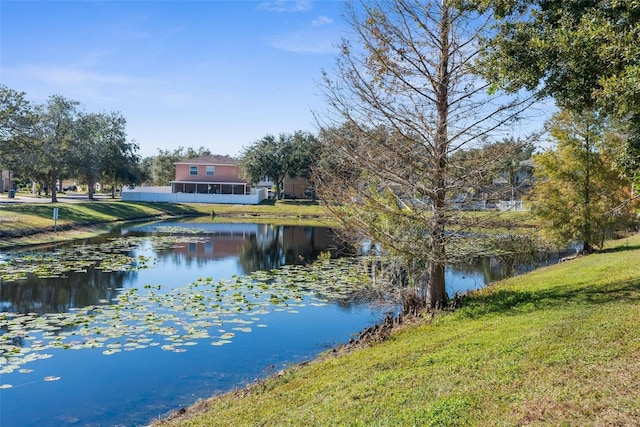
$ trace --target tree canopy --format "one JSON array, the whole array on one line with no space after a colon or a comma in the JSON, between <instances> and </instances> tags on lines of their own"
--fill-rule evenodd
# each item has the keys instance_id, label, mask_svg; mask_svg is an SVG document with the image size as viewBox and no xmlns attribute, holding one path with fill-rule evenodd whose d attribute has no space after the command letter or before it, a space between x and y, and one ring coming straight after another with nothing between
<instances>
[{"instance_id":1,"label":"tree canopy","mask_svg":"<svg viewBox=\"0 0 640 427\"><path fill-rule=\"evenodd\" d=\"M577 111L598 109L619 119L619 129L626 131L627 144L618 156L618 163L629 177L640 179L640 43L640 4L636 1L570 0L477 0L462 2L484 11L491 9L499 19L494 31L488 35L481 65L478 69L497 87L515 91L522 89L535 91L541 96L551 96L562 108Z\"/></svg>"},{"instance_id":2,"label":"tree canopy","mask_svg":"<svg viewBox=\"0 0 640 427\"><path fill-rule=\"evenodd\" d=\"M36 107L36 120L33 132L33 138L28 148L30 161L30 172L36 182L41 181L51 192L51 202L57 202L56 186L59 179L63 177L71 160L71 155L74 145L78 142L76 125L78 118L78 102L59 95L51 95L45 105Z\"/></svg>"},{"instance_id":3,"label":"tree canopy","mask_svg":"<svg viewBox=\"0 0 640 427\"><path fill-rule=\"evenodd\" d=\"M78 140L71 152L70 174L80 179L89 187L89 199L93 198L94 188L97 182L111 185L113 198L116 186L127 184L132 184L139 181L139 157L137 153L138 145L132 142L128 142L126 138L126 120L120 113L112 112L113 113L88 114L84 113L80 115L76 125Z\"/></svg>"},{"instance_id":4,"label":"tree canopy","mask_svg":"<svg viewBox=\"0 0 640 427\"><path fill-rule=\"evenodd\" d=\"M267 135L243 150L239 160L242 172L246 179L254 183L261 181L265 178L270 178L278 189L279 196L285 177L300 177L307 178L311 177L312 168L319 154L319 145L315 136L307 132L297 131L292 134L282 133L277 136Z\"/></svg>"},{"instance_id":5,"label":"tree canopy","mask_svg":"<svg viewBox=\"0 0 640 427\"><path fill-rule=\"evenodd\" d=\"M614 154L621 143L618 133L612 131L610 125L604 117L593 111L577 113L566 110L555 115L550 122L550 130L555 146L541 154L534 157L536 183L530 199L533 206L533 211L540 220L543 232L557 244L566 245L575 241L581 242L583 252L588 253L592 251L594 246L601 246L604 239L613 236L618 231L626 229L632 222L635 204L624 202L630 200L631 182L617 174L613 167Z\"/></svg>"},{"instance_id":6,"label":"tree canopy","mask_svg":"<svg viewBox=\"0 0 640 427\"><path fill-rule=\"evenodd\" d=\"M0 166L9 168L17 175L36 183L42 183L51 193L52 201L56 202L56 186L61 180L72 176L81 180L88 186L91 198L94 184L99 181L115 186L120 183L133 183L136 179L138 168L137 144L126 141L126 121L120 113L88 113L81 111L79 102L57 95L50 96L44 105L34 105L26 100L26 94L0 86L0 135L2 139L0 146Z\"/></svg>"},{"instance_id":7,"label":"tree canopy","mask_svg":"<svg viewBox=\"0 0 640 427\"><path fill-rule=\"evenodd\" d=\"M149 176L153 185L160 186L168 185L175 177L175 167L174 163L180 161L207 155L211 155L211 151L205 147L201 147L197 149L190 147L185 148L181 146L173 150L163 150L159 149L157 155L151 158L145 159L145 163L150 170L146 172Z\"/></svg>"},{"instance_id":8,"label":"tree canopy","mask_svg":"<svg viewBox=\"0 0 640 427\"><path fill-rule=\"evenodd\" d=\"M19 92L0 85L0 167L15 169L20 165L20 158L28 144L28 141L32 127L33 113L33 109L24 92Z\"/></svg>"}]
</instances>

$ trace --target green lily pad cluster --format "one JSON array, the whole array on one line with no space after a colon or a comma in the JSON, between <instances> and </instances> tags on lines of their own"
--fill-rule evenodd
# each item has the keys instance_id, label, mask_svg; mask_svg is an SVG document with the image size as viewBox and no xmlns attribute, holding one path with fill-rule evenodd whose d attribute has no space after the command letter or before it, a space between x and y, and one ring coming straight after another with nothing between
<instances>
[{"instance_id":1,"label":"green lily pad cluster","mask_svg":"<svg viewBox=\"0 0 640 427\"><path fill-rule=\"evenodd\" d=\"M90 268L102 270L107 272L120 271L133 271L148 268L156 262L155 258L142 255L134 257L129 255L135 250L149 245L158 250L174 247L176 244L196 243L204 240L196 236L176 235L178 236L163 235L159 236L137 236L122 238L115 238L99 244L89 244L60 248L50 251L17 252L8 256L6 260L0 262L0 281L11 282L27 278L28 274L32 274L40 278L64 277L68 272L85 272Z\"/></svg>"},{"instance_id":2,"label":"green lily pad cluster","mask_svg":"<svg viewBox=\"0 0 640 427\"><path fill-rule=\"evenodd\" d=\"M170 226L166 225L159 225L152 227L153 231L161 233L178 234L199 234L205 232L205 230L200 228L192 227L175 226L175 225Z\"/></svg>"},{"instance_id":3,"label":"green lily pad cluster","mask_svg":"<svg viewBox=\"0 0 640 427\"><path fill-rule=\"evenodd\" d=\"M324 259L311 265L303 266L287 266L277 270L257 272L247 276L233 276L230 280L216 281L210 278L200 278L184 287L171 289L163 294L161 285L146 285L141 289L120 289L116 303L108 305L94 305L70 310L66 313L34 314L0 313L0 375L14 372L29 373L23 366L27 363L50 356L58 350L73 350L96 349L108 356L124 351L132 351L154 347L178 353L187 351L189 347L205 341L216 347L232 343L237 334L250 333L256 328L268 327L263 318L275 310L293 314L306 305L321 306L333 301L353 300L371 290L361 268L350 259L331 260Z\"/></svg>"}]
</instances>

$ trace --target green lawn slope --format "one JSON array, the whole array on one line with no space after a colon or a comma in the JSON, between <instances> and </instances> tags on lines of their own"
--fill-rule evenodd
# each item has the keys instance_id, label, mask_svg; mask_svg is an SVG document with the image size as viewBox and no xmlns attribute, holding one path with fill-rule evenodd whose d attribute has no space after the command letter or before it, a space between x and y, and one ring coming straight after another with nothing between
<instances>
[{"instance_id":1,"label":"green lawn slope","mask_svg":"<svg viewBox=\"0 0 640 427\"><path fill-rule=\"evenodd\" d=\"M462 309L403 326L386 341L346 352L336 357L329 355L248 388L202 402L180 417L156 423L165 426L343 426L523 426L566 426L640 425L640 235L616 242L604 252L579 258L494 284L469 296Z\"/></svg>"},{"instance_id":2,"label":"green lawn slope","mask_svg":"<svg viewBox=\"0 0 640 427\"><path fill-rule=\"evenodd\" d=\"M170 217L198 216L209 223L213 218L220 221L242 221L296 224L300 222L316 225L325 225L329 223L327 211L317 204L307 201L284 200L280 201L268 200L259 205L227 205L155 203L112 201L94 201L47 203L22 203L0 204L0 249L21 246L57 242L88 237L109 229L117 222ZM54 207L58 209L58 219L54 223L53 214Z\"/></svg>"}]
</instances>

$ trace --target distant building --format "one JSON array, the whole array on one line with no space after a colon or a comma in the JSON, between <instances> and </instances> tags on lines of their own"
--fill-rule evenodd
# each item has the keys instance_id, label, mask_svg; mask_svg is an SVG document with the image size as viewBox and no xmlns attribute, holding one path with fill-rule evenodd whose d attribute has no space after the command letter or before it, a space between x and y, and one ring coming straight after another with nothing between
<instances>
[{"instance_id":1,"label":"distant building","mask_svg":"<svg viewBox=\"0 0 640 427\"><path fill-rule=\"evenodd\" d=\"M213 155L209 155L201 157L175 162L175 180L171 182L172 193L217 194L233 194L242 195L247 194L251 187L250 184L241 178L240 168L237 160L229 156Z\"/></svg>"},{"instance_id":2,"label":"distant building","mask_svg":"<svg viewBox=\"0 0 640 427\"><path fill-rule=\"evenodd\" d=\"M154 187L122 188L122 200L133 201L168 202L177 203L245 204L257 204L267 198L268 190L264 188L253 188L250 183L241 178L240 168L237 160L229 156L215 155L210 155L181 161L175 163L175 179L171 181L170 186Z\"/></svg>"}]
</instances>

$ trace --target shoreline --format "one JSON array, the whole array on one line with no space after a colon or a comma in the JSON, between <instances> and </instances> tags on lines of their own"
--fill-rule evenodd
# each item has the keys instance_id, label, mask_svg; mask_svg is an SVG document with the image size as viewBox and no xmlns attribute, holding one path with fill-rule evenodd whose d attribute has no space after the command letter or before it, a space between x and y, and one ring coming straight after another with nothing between
<instances>
[{"instance_id":1,"label":"shoreline","mask_svg":"<svg viewBox=\"0 0 640 427\"><path fill-rule=\"evenodd\" d=\"M80 200L53 203L45 201L35 200L0 203L0 251L23 247L68 241L93 237L106 232L122 223L137 221L149 221L176 218L201 218L211 220L222 218L235 221L291 223L305 223L328 226L330 222L323 208L308 201L282 201L259 205L222 205L125 202L116 199ZM58 208L60 213L54 232L53 208Z\"/></svg>"},{"instance_id":2,"label":"shoreline","mask_svg":"<svg viewBox=\"0 0 640 427\"><path fill-rule=\"evenodd\" d=\"M469 294L461 308L432 316L422 314L394 327L387 335L392 339L379 339L355 347L341 346L320 354L312 360L291 366L246 386L199 400L190 405L159 416L148 426L301 425L313 420L310 425L410 425L423 424L454 425L599 424L636 425L640 418L640 404L628 397L637 393L640 377L637 358L640 305L640 274L634 267L640 256L640 233L608 243L604 251L545 267L498 282ZM441 406L452 399L461 404Z\"/></svg>"}]
</instances>

